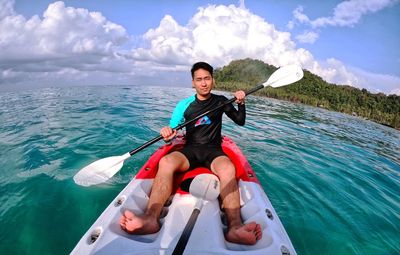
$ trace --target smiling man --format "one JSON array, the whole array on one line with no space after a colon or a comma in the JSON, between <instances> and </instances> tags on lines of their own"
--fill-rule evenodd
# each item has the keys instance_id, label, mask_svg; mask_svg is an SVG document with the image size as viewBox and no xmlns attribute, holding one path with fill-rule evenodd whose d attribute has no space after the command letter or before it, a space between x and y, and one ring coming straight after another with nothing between
<instances>
[{"instance_id":1,"label":"smiling man","mask_svg":"<svg viewBox=\"0 0 400 255\"><path fill-rule=\"evenodd\" d=\"M197 167L203 166L208 168L219 177L221 184L221 193L222 205L226 213L228 222L228 231L224 234L227 241L243 244L254 244L263 237L260 225L254 222L243 224L240 212L240 199L234 166L230 159L226 156L221 147L222 137L221 133L222 125L222 117L224 113L238 125L244 125L246 112L244 103L245 91L236 91L235 96L238 110L230 103L218 111L214 111L186 127L186 143L184 147L165 156L159 161L159 168L152 189L146 210L143 215L136 215L130 211L125 211L120 221L121 227L129 233L138 234L148 234L158 232L160 228L159 219L162 208L172 191L174 172L184 172ZM215 83L213 76L213 67L206 62L199 62L194 64L191 70L192 78L192 85L195 90L196 94L179 102L173 113L169 126L163 127L160 132L165 140L173 139L176 135L174 128L185 121L193 119L202 113L215 108L228 100L225 96L217 95L211 93Z\"/></svg>"}]
</instances>

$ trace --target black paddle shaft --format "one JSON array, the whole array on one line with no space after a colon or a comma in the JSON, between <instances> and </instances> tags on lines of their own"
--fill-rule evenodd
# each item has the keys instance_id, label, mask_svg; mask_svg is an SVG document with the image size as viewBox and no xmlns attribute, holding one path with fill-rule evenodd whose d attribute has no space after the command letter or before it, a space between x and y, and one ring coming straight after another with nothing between
<instances>
[{"instance_id":1,"label":"black paddle shaft","mask_svg":"<svg viewBox=\"0 0 400 255\"><path fill-rule=\"evenodd\" d=\"M222 104L218 106L213 109L207 111L190 120L187 121L180 125L175 128L175 130L179 130L196 121L206 115L218 110L227 105L234 102L237 98L233 97ZM162 139L164 138L160 135L151 140L136 148L129 152L131 156L136 153L149 146ZM246 96L255 92L265 87L262 83L261 85L256 86L249 90L250 91L245 92Z\"/></svg>"},{"instance_id":2,"label":"black paddle shaft","mask_svg":"<svg viewBox=\"0 0 400 255\"><path fill-rule=\"evenodd\" d=\"M190 217L188 222L185 227L172 254L173 255L182 255L184 251L190 237L192 231L197 220L198 216L200 212L200 209L196 208L195 208L192 213Z\"/></svg>"}]
</instances>

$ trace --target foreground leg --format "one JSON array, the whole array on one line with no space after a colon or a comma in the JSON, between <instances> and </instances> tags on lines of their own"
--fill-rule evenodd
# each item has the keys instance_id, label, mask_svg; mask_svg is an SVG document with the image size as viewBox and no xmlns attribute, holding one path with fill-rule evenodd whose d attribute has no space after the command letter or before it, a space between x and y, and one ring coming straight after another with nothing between
<instances>
[{"instance_id":1,"label":"foreground leg","mask_svg":"<svg viewBox=\"0 0 400 255\"><path fill-rule=\"evenodd\" d=\"M228 224L228 230L225 235L226 241L242 244L246 244L250 245L255 243L262 238L262 231L260 225L254 222L243 224L240 213L240 197L237 182L235 176L236 169L228 157L224 156L220 156L213 160L211 166L211 170L219 177L221 185L221 190L220 194L222 201L222 205L226 213Z\"/></svg>"},{"instance_id":2,"label":"foreground leg","mask_svg":"<svg viewBox=\"0 0 400 255\"><path fill-rule=\"evenodd\" d=\"M142 215L136 215L129 210L125 211L120 220L121 228L129 233L136 234L149 234L158 232L160 228L160 225L158 220L163 207L165 203L171 194L173 183L173 176L175 172L181 172L186 171L189 167L189 162L183 154L179 152L173 152L165 156L159 161L159 168L153 184L148 204L145 213Z\"/></svg>"}]
</instances>

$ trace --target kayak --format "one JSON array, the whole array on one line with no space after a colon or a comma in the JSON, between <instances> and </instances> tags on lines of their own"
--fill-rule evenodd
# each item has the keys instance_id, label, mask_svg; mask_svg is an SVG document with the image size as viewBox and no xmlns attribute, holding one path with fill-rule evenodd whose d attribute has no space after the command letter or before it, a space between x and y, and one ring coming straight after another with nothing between
<instances>
[{"instance_id":1,"label":"kayak","mask_svg":"<svg viewBox=\"0 0 400 255\"><path fill-rule=\"evenodd\" d=\"M197 168L175 176L173 193L164 206L160 218L161 230L155 234L141 235L130 234L121 229L119 222L121 216L126 209L130 210L138 214L144 213L150 193L153 181L156 175L159 161L162 157L171 151L182 147L185 141L183 137L178 137L169 144L163 145L154 152L136 175L110 204L84 235L70 254L172 254L189 219L198 198L192 195L188 190L187 184L197 175L212 174L210 170L202 167ZM225 214L221 209L218 199L204 201L202 209L194 226L183 254L277 254L297 254L284 227L249 163L239 147L229 138L224 135L222 145L223 150L235 165L240 194L241 214L244 223L255 221L262 226L262 238L254 245L243 245L227 242L224 237L224 232L227 228Z\"/></svg>"}]
</instances>

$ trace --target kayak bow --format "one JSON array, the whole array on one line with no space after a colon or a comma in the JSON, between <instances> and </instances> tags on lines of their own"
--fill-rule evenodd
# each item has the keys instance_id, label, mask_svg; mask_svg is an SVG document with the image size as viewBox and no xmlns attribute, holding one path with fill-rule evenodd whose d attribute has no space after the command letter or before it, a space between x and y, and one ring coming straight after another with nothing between
<instances>
[{"instance_id":1,"label":"kayak bow","mask_svg":"<svg viewBox=\"0 0 400 255\"><path fill-rule=\"evenodd\" d=\"M154 178L156 174L159 160L166 154L172 150L183 146L184 142L183 138L178 138L168 145L163 145L151 156L135 177L110 204L81 239L73 250L72 254L172 254L196 204L197 197L187 192L187 184L189 180L200 174L212 174L207 168L198 168L176 176L174 186L174 191L170 198L164 206L160 219L161 227L160 231L154 234L144 235L131 235L122 230L119 225L119 220L123 212L128 209L138 214L142 214L146 207ZM204 199L201 212L198 217L185 248L184 254L290 254L297 254L279 218L266 194L263 190L251 166L241 151L231 139L224 137L222 145L223 150L236 166L236 175L240 191L241 209L242 218L245 223L254 221L260 224L263 232L262 238L254 245L241 245L227 242L224 237L224 232L227 228L224 212L220 208L219 201L215 199Z\"/></svg>"}]
</instances>

